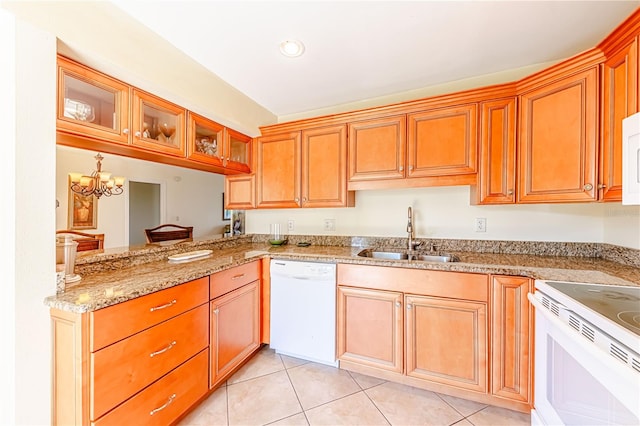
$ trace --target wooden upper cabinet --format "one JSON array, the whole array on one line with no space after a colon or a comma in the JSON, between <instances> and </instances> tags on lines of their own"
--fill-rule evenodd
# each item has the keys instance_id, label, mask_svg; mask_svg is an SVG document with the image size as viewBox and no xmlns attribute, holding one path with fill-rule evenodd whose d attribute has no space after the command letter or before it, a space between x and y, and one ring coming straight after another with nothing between
<instances>
[{"instance_id":1,"label":"wooden upper cabinet","mask_svg":"<svg viewBox=\"0 0 640 426\"><path fill-rule=\"evenodd\" d=\"M216 123L197 114L189 112L188 117L187 142L187 155L190 159L218 166L224 166L223 139L224 127Z\"/></svg>"},{"instance_id":2,"label":"wooden upper cabinet","mask_svg":"<svg viewBox=\"0 0 640 426\"><path fill-rule=\"evenodd\" d=\"M443 176L476 173L477 139L477 104L470 104L410 114L407 116L408 128L408 160L406 177L416 177Z\"/></svg>"},{"instance_id":3,"label":"wooden upper cabinet","mask_svg":"<svg viewBox=\"0 0 640 426\"><path fill-rule=\"evenodd\" d=\"M239 172L246 173L251 172L251 165L252 155L251 151L252 143L252 138L234 130L225 127L223 151L225 162L225 168L234 170Z\"/></svg>"},{"instance_id":4,"label":"wooden upper cabinet","mask_svg":"<svg viewBox=\"0 0 640 426\"><path fill-rule=\"evenodd\" d=\"M354 192L347 192L347 131L346 124L302 131L301 203L302 207L341 207L354 205Z\"/></svg>"},{"instance_id":5,"label":"wooden upper cabinet","mask_svg":"<svg viewBox=\"0 0 640 426\"><path fill-rule=\"evenodd\" d=\"M238 174L238 175L225 176L225 209L234 210L241 210L252 209L256 207L255 202L255 175Z\"/></svg>"},{"instance_id":6,"label":"wooden upper cabinet","mask_svg":"<svg viewBox=\"0 0 640 426\"><path fill-rule=\"evenodd\" d=\"M72 134L105 140L122 144L129 144L129 86L119 81L94 71L84 66L68 60L58 55L57 114L57 129Z\"/></svg>"},{"instance_id":7,"label":"wooden upper cabinet","mask_svg":"<svg viewBox=\"0 0 640 426\"><path fill-rule=\"evenodd\" d=\"M598 134L598 67L593 67L559 79L520 95L520 123L518 153L519 181L518 202L529 203L593 201L597 196L596 165Z\"/></svg>"},{"instance_id":8,"label":"wooden upper cabinet","mask_svg":"<svg viewBox=\"0 0 640 426\"><path fill-rule=\"evenodd\" d=\"M602 137L600 153L600 178L598 187L600 191L600 199L604 201L622 201L622 120L632 114L638 111L638 42L635 38L632 42L616 53L608 57L603 66L603 81L602 112L603 118Z\"/></svg>"},{"instance_id":9,"label":"wooden upper cabinet","mask_svg":"<svg viewBox=\"0 0 640 426\"><path fill-rule=\"evenodd\" d=\"M133 133L132 145L157 152L184 157L186 153L186 113L185 109L160 98L134 88L133 93L132 129Z\"/></svg>"},{"instance_id":10,"label":"wooden upper cabinet","mask_svg":"<svg viewBox=\"0 0 640 426\"><path fill-rule=\"evenodd\" d=\"M527 297L528 293L533 290L533 282L529 278L505 276L492 276L491 283L492 348L491 355L492 388L491 393L500 397L518 401L531 402L532 348L533 333L530 333L532 313L532 309Z\"/></svg>"},{"instance_id":11,"label":"wooden upper cabinet","mask_svg":"<svg viewBox=\"0 0 640 426\"><path fill-rule=\"evenodd\" d=\"M473 190L472 202L476 204L507 204L515 202L516 175L515 169L516 155L516 102L515 97L489 101L480 103L480 120L479 169L477 186Z\"/></svg>"},{"instance_id":12,"label":"wooden upper cabinet","mask_svg":"<svg viewBox=\"0 0 640 426\"><path fill-rule=\"evenodd\" d=\"M400 115L355 122L349 124L349 182L386 179L400 179L405 177L406 145L406 115Z\"/></svg>"},{"instance_id":13,"label":"wooden upper cabinet","mask_svg":"<svg viewBox=\"0 0 640 426\"><path fill-rule=\"evenodd\" d=\"M257 187L256 206L260 208L291 208L300 207L301 157L301 137L300 132L291 132L289 133L267 136L258 138L256 142L256 168L257 176L256 183Z\"/></svg>"}]
</instances>

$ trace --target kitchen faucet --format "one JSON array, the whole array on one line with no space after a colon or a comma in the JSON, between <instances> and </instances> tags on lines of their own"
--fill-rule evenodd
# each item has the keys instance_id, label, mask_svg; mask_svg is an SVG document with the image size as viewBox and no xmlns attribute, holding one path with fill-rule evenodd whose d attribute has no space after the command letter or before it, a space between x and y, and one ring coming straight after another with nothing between
<instances>
[{"instance_id":1,"label":"kitchen faucet","mask_svg":"<svg viewBox=\"0 0 640 426\"><path fill-rule=\"evenodd\" d=\"M412 207L408 207L408 221L406 231L407 229L408 236L407 247L410 253L423 243L421 242L414 242L415 234L413 220L413 214Z\"/></svg>"}]
</instances>

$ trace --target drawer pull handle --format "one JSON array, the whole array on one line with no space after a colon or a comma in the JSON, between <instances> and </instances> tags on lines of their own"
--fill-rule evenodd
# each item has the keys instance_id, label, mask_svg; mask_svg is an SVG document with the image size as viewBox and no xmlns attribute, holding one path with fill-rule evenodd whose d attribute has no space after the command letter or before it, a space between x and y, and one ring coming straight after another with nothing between
<instances>
[{"instance_id":1,"label":"drawer pull handle","mask_svg":"<svg viewBox=\"0 0 640 426\"><path fill-rule=\"evenodd\" d=\"M155 312L153 311L164 309L169 307L177 303L177 302L175 299L170 302L166 304L163 305L150 308L150 312Z\"/></svg>"},{"instance_id":2,"label":"drawer pull handle","mask_svg":"<svg viewBox=\"0 0 640 426\"><path fill-rule=\"evenodd\" d=\"M246 275L243 273L241 274L239 274L232 277L231 279L234 280L241 278L242 278Z\"/></svg>"},{"instance_id":3,"label":"drawer pull handle","mask_svg":"<svg viewBox=\"0 0 640 426\"><path fill-rule=\"evenodd\" d=\"M174 392L168 399L166 403L161 406L150 411L150 416L151 416L160 411L164 409L170 405L176 397L176 395Z\"/></svg>"},{"instance_id":4,"label":"drawer pull handle","mask_svg":"<svg viewBox=\"0 0 640 426\"><path fill-rule=\"evenodd\" d=\"M166 347L158 351L150 353L150 357L155 357L153 356L159 355L169 350L175 346L177 342L175 341L173 341Z\"/></svg>"}]
</instances>

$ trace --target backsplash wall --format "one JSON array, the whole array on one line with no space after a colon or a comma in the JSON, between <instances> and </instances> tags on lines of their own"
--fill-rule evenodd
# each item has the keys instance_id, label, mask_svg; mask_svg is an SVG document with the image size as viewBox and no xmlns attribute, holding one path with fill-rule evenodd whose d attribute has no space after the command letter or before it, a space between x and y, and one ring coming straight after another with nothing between
<instances>
[{"instance_id":1,"label":"backsplash wall","mask_svg":"<svg viewBox=\"0 0 640 426\"><path fill-rule=\"evenodd\" d=\"M544 241L582 242L604 242L640 250L637 231L629 223L638 221L640 207L606 203L546 204L520 205L479 206L470 205L470 188L466 186L394 190L357 191L356 196L356 206L352 208L248 210L246 216L246 233L268 234L270 223L280 223L286 231L288 219L294 221L294 230L289 234L335 235L353 235L391 237L406 237L407 207L412 206L414 213L415 234L418 238ZM486 218L486 232L475 232L475 218ZM324 219L334 219L336 231L324 231Z\"/></svg>"}]
</instances>

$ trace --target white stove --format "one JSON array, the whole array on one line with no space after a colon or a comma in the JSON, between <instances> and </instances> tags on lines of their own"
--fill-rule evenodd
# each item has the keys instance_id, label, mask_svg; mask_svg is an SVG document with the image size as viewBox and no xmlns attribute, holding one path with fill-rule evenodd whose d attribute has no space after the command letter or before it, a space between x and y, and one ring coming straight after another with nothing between
<instances>
[{"instance_id":1,"label":"white stove","mask_svg":"<svg viewBox=\"0 0 640 426\"><path fill-rule=\"evenodd\" d=\"M532 413L532 423L541 424L589 425L604 424L640 424L640 287L537 280L535 293L528 296L536 310L535 349L535 380L534 409Z\"/></svg>"}]
</instances>

